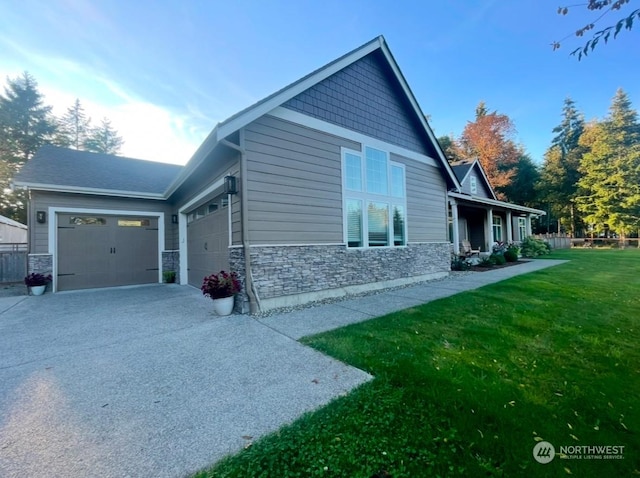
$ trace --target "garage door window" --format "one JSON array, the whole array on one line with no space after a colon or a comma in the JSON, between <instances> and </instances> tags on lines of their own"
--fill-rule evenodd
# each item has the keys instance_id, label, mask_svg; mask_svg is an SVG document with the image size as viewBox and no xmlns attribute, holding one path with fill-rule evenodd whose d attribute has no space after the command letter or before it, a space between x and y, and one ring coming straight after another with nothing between
<instances>
[{"instance_id":1,"label":"garage door window","mask_svg":"<svg viewBox=\"0 0 640 478\"><path fill-rule=\"evenodd\" d=\"M73 225L106 225L106 219L102 217L84 216L70 216L69 223Z\"/></svg>"},{"instance_id":2,"label":"garage door window","mask_svg":"<svg viewBox=\"0 0 640 478\"><path fill-rule=\"evenodd\" d=\"M147 227L151 224L150 223L149 219L118 219L118 226L125 227Z\"/></svg>"}]
</instances>

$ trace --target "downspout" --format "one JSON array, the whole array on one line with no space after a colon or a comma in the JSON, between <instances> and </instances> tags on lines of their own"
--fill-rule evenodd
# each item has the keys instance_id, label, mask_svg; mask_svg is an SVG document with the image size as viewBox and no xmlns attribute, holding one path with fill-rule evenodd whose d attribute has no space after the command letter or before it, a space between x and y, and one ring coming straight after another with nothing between
<instances>
[{"instance_id":1,"label":"downspout","mask_svg":"<svg viewBox=\"0 0 640 478\"><path fill-rule=\"evenodd\" d=\"M243 246L245 262L245 284L246 290L249 300L250 313L253 315L260 311L260 305L258 296L254 286L252 274L250 250L249 245L248 202L247 193L248 189L247 172L246 152L244 148L231 142L226 139L221 139L220 143L240 153L241 197L242 242ZM243 131L240 129L240 142L242 145Z\"/></svg>"}]
</instances>

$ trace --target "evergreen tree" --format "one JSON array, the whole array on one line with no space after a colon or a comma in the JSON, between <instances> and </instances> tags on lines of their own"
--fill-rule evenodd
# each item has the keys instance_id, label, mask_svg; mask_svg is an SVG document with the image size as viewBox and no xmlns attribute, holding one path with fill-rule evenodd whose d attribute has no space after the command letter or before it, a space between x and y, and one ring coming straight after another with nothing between
<instances>
[{"instance_id":1,"label":"evergreen tree","mask_svg":"<svg viewBox=\"0 0 640 478\"><path fill-rule=\"evenodd\" d=\"M454 162L460 159L458 156L454 137L452 136L441 136L437 138L437 140L446 158L450 162Z\"/></svg>"},{"instance_id":2,"label":"evergreen tree","mask_svg":"<svg viewBox=\"0 0 640 478\"><path fill-rule=\"evenodd\" d=\"M85 150L98 153L111 154L118 154L124 142L122 138L115 129L111 126L111 122L107 118L103 118L99 127L92 128L89 135L85 141L83 146Z\"/></svg>"},{"instance_id":3,"label":"evergreen tree","mask_svg":"<svg viewBox=\"0 0 640 478\"><path fill-rule=\"evenodd\" d=\"M51 106L44 106L42 94L38 91L36 80L26 71L22 76L14 79L8 79L4 95L0 95L0 160L22 164L26 161L44 144L51 139L56 130L56 125L51 113Z\"/></svg>"},{"instance_id":4,"label":"evergreen tree","mask_svg":"<svg viewBox=\"0 0 640 478\"><path fill-rule=\"evenodd\" d=\"M611 230L618 232L623 237L640 227L640 127L636 111L632 109L630 100L624 91L619 88L613 100L608 117L604 121L591 124L586 130L580 142L589 149L581 161L580 171L583 175L579 182L581 193L577 198L578 208L585 213L587 222L595 225L598 230L603 230L606 224Z\"/></svg>"},{"instance_id":5,"label":"evergreen tree","mask_svg":"<svg viewBox=\"0 0 640 478\"><path fill-rule=\"evenodd\" d=\"M514 173L511 182L506 186L501 189L508 201L531 207L538 207L539 203L538 194L535 185L539 182L540 176L540 171L529 155L523 152L518 159L514 168Z\"/></svg>"},{"instance_id":6,"label":"evergreen tree","mask_svg":"<svg viewBox=\"0 0 640 478\"><path fill-rule=\"evenodd\" d=\"M586 148L578 143L585 129L584 120L571 98L565 98L561 123L552 130L556 134L549 149L545 152L540 181L537 186L541 199L549 204L550 210L562 223L569 224L571 232L575 235L579 221L576 214L575 203L578 188L577 184L580 177L579 166Z\"/></svg>"},{"instance_id":7,"label":"evergreen tree","mask_svg":"<svg viewBox=\"0 0 640 478\"><path fill-rule=\"evenodd\" d=\"M35 79L25 71L22 76L12 79L7 79L4 95L0 95L0 214L25 223L26 219L25 205L26 201L25 193L21 191L10 191L10 183L13 177L22 165L46 142L50 141L56 130L56 126L51 113L51 107L44 105L43 98L37 87Z\"/></svg>"},{"instance_id":8,"label":"evergreen tree","mask_svg":"<svg viewBox=\"0 0 640 478\"><path fill-rule=\"evenodd\" d=\"M84 143L87 139L90 132L90 118L87 117L79 99L76 99L73 105L67 109L67 112L58 120L58 133L56 137L56 144L78 150L83 148Z\"/></svg>"}]
</instances>

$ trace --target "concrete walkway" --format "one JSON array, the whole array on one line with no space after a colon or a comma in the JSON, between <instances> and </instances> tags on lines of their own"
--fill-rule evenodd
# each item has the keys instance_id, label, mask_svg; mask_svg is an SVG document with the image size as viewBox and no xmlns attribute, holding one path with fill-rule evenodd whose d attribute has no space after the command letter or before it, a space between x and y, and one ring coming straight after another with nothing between
<instances>
[{"instance_id":1,"label":"concrete walkway","mask_svg":"<svg viewBox=\"0 0 640 478\"><path fill-rule=\"evenodd\" d=\"M235 453L254 440L372 379L369 375L300 344L297 338L352 323L557 264L562 261L542 260L489 272L457 276L411 287L256 319L248 316L214 317L210 302L190 287L159 285L0 299L0 477L182 477L209 465L230 453Z\"/></svg>"},{"instance_id":2,"label":"concrete walkway","mask_svg":"<svg viewBox=\"0 0 640 478\"><path fill-rule=\"evenodd\" d=\"M511 278L520 275L558 265L567 262L562 260L533 260L519 265L462 275L454 273L444 279L431 281L417 285L339 301L335 303L316 306L291 312L272 315L259 320L264 324L295 340L305 336L319 333L412 307Z\"/></svg>"}]
</instances>

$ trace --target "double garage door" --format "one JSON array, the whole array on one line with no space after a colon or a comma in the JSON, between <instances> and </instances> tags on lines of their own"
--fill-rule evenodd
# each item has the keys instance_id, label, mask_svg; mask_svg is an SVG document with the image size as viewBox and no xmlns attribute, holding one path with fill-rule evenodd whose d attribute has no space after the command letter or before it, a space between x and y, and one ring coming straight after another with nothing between
<instances>
[{"instance_id":1,"label":"double garage door","mask_svg":"<svg viewBox=\"0 0 640 478\"><path fill-rule=\"evenodd\" d=\"M152 283L159 282L158 255L158 217L141 217L75 214L58 214L57 261L57 290L69 290Z\"/></svg>"}]
</instances>

